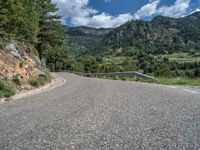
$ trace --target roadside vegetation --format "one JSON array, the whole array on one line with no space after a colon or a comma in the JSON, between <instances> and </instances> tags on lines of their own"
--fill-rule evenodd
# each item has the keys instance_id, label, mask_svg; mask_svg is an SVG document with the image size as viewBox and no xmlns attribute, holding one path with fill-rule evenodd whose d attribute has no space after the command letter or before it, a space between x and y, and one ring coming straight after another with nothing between
<instances>
[{"instance_id":1,"label":"roadside vegetation","mask_svg":"<svg viewBox=\"0 0 200 150\"><path fill-rule=\"evenodd\" d=\"M7 98L12 96L15 95L16 91L17 88L15 87L20 86L22 85L21 81L18 76L15 76L12 83L9 83L4 80L0 79L0 98L6 97ZM49 75L44 75L37 78L34 78L23 84L29 84L33 87L37 88L38 87L44 86L46 84L51 82L52 77Z\"/></svg>"},{"instance_id":2,"label":"roadside vegetation","mask_svg":"<svg viewBox=\"0 0 200 150\"><path fill-rule=\"evenodd\" d=\"M196 79L188 78L157 78L157 80L149 80L140 78L126 77L102 77L102 79L114 80L129 81L139 82L152 83L167 85L182 85L187 86L185 85L192 86L200 86L200 78L194 78Z\"/></svg>"},{"instance_id":3,"label":"roadside vegetation","mask_svg":"<svg viewBox=\"0 0 200 150\"><path fill-rule=\"evenodd\" d=\"M200 75L200 55L199 51L200 45L200 13L198 12L182 18L176 19L165 17L157 17L150 21L144 21L140 20L134 21L130 21L114 29L97 29L87 28L79 29L77 28L71 29L70 34L65 30L69 28L62 25L60 21L62 17L57 15L57 6L49 0L20 0L16 1L8 0L0 0L0 37L1 41L16 41L30 46L30 53L38 56L41 60L45 60L47 67L52 71L68 70L89 73L102 73L115 72L138 71L156 78L160 79L160 83L177 84L192 84L198 82ZM41 77L36 79L32 79L29 83L34 87L38 87L49 81L47 77ZM22 83L17 76L13 80L17 86ZM90 34L83 33L90 31Z\"/></svg>"},{"instance_id":4,"label":"roadside vegetation","mask_svg":"<svg viewBox=\"0 0 200 150\"><path fill-rule=\"evenodd\" d=\"M169 85L183 85L196 86L200 86L200 78L194 78L196 79L188 78L160 78L156 81L155 82L155 83Z\"/></svg>"},{"instance_id":5,"label":"roadside vegetation","mask_svg":"<svg viewBox=\"0 0 200 150\"><path fill-rule=\"evenodd\" d=\"M19 75L15 75L17 76L14 76L13 81L17 86L20 86L22 84L20 79Z\"/></svg>"},{"instance_id":6,"label":"roadside vegetation","mask_svg":"<svg viewBox=\"0 0 200 150\"><path fill-rule=\"evenodd\" d=\"M46 75L36 78L30 80L29 83L31 86L35 87L39 87L44 85L50 82L51 81L51 77L47 75Z\"/></svg>"},{"instance_id":7,"label":"roadside vegetation","mask_svg":"<svg viewBox=\"0 0 200 150\"><path fill-rule=\"evenodd\" d=\"M200 55L199 50L200 40L200 13L197 12L182 18L176 19L160 16L155 18L151 21L144 21L140 20L127 22L119 27L112 29L107 34L106 29L99 29L97 32L104 36L95 35L93 31L96 29L87 28L86 31L81 28L72 28L68 34L69 38L67 42L70 49L70 53L75 56L78 65L71 67L69 65L68 69L88 73L104 73L113 72L136 71L158 78L160 83L171 84L175 84L198 85L198 81L200 77ZM89 38L97 40L95 42ZM130 80L124 78L121 80Z\"/></svg>"},{"instance_id":8,"label":"roadside vegetation","mask_svg":"<svg viewBox=\"0 0 200 150\"><path fill-rule=\"evenodd\" d=\"M15 91L13 87L1 79L0 80L0 98L5 97L9 97L14 95L15 93Z\"/></svg>"}]
</instances>

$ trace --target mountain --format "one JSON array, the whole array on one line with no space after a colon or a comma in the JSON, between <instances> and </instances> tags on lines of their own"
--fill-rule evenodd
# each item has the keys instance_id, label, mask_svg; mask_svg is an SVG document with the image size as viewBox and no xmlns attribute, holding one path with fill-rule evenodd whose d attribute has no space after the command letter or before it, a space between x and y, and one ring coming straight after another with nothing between
<instances>
[{"instance_id":1,"label":"mountain","mask_svg":"<svg viewBox=\"0 0 200 150\"><path fill-rule=\"evenodd\" d=\"M107 28L109 29L101 28L99 29L87 27L68 27L66 26L67 31L66 33L68 37L67 45L69 46L69 52L73 55L77 57L81 55L84 55L90 51L95 52L96 49L100 49L100 43L103 39L104 36L109 33L112 29Z\"/></svg>"},{"instance_id":2,"label":"mountain","mask_svg":"<svg viewBox=\"0 0 200 150\"><path fill-rule=\"evenodd\" d=\"M76 56L89 55L93 55L101 53L105 55L106 54L122 55L132 53L136 51L141 51L154 54L173 53L179 51L196 51L200 50L200 12L196 12L188 16L180 18L172 18L161 16L155 17L152 21L134 20L128 22L124 24L119 27L112 29L98 29L87 27L79 27L71 28L67 27L68 43L70 53Z\"/></svg>"},{"instance_id":3,"label":"mountain","mask_svg":"<svg viewBox=\"0 0 200 150\"><path fill-rule=\"evenodd\" d=\"M96 37L100 37L110 32L112 29L106 28L108 29L104 28L95 29L97 28L95 28L87 27L81 26L83 27L66 27L67 29L67 34L69 34L71 36L83 36L92 37L92 36Z\"/></svg>"},{"instance_id":4,"label":"mountain","mask_svg":"<svg viewBox=\"0 0 200 150\"><path fill-rule=\"evenodd\" d=\"M200 11L185 17L176 19L177 18L172 18L160 16L155 17L152 21L144 21L140 20L134 21L130 21L119 27L114 29L105 36L101 44L114 50L121 48L125 48L130 47L134 49L144 50L149 52L158 54L166 52L172 53L177 51L200 50Z\"/></svg>"}]
</instances>

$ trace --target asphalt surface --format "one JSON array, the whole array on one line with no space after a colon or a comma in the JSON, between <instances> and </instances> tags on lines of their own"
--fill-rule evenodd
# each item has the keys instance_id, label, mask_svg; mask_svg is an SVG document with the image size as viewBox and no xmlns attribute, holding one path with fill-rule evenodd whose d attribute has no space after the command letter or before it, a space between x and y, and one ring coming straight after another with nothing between
<instances>
[{"instance_id":1,"label":"asphalt surface","mask_svg":"<svg viewBox=\"0 0 200 150\"><path fill-rule=\"evenodd\" d=\"M66 73L58 73L67 81L63 85L51 90L39 94L0 104L0 149L21 149L33 150L42 149L84 149L88 150L105 149L132 149L136 150L145 149L196 150L200 149L200 90L187 87L178 87L120 81L116 81L85 78Z\"/></svg>"}]
</instances>

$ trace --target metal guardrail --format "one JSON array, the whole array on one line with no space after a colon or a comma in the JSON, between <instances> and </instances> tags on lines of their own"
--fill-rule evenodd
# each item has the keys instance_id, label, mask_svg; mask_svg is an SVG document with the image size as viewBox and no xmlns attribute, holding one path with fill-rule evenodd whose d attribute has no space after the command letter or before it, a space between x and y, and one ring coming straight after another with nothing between
<instances>
[{"instance_id":1,"label":"metal guardrail","mask_svg":"<svg viewBox=\"0 0 200 150\"><path fill-rule=\"evenodd\" d=\"M80 76L91 77L132 77L136 79L138 78L148 80L157 80L157 79L151 76L137 72L133 71L135 72L119 72L103 73L84 73L80 72L66 71L67 72L75 74Z\"/></svg>"}]
</instances>

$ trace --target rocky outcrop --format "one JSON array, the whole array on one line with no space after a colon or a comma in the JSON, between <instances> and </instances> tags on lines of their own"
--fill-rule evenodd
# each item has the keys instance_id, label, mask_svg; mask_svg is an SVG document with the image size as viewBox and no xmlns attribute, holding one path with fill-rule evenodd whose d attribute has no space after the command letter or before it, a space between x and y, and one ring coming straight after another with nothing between
<instances>
[{"instance_id":1,"label":"rocky outcrop","mask_svg":"<svg viewBox=\"0 0 200 150\"><path fill-rule=\"evenodd\" d=\"M10 43L6 45L8 46L5 47L6 50L10 51L10 53L19 58L21 58L21 56L16 48L14 44Z\"/></svg>"},{"instance_id":2,"label":"rocky outcrop","mask_svg":"<svg viewBox=\"0 0 200 150\"><path fill-rule=\"evenodd\" d=\"M6 48L0 48L0 78L1 78L7 81L12 81L14 77L18 76L21 80L26 81L32 78L40 76L46 74L37 68L40 66L41 66L41 64L40 59L36 56L35 55L33 60L33 56L28 55L25 50L18 50L16 45L12 43L8 43L5 47Z\"/></svg>"}]
</instances>

